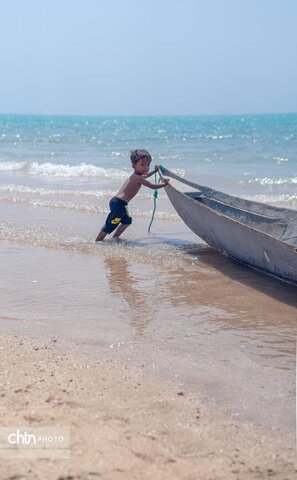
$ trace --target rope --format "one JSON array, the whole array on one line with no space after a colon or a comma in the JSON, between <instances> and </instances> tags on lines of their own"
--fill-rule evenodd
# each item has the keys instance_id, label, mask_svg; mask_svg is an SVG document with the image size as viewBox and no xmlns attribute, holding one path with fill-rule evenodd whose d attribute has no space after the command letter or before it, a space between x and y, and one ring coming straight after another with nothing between
<instances>
[{"instance_id":1,"label":"rope","mask_svg":"<svg viewBox=\"0 0 297 480\"><path fill-rule=\"evenodd\" d=\"M148 233L150 233L150 230L153 222L156 209L157 203L158 194L158 190L154 190L153 194L154 202L154 206L150 223L148 227ZM157 183L157 175L155 172L155 183ZM161 179L159 176L158 184L159 182L160 184Z\"/></svg>"}]
</instances>

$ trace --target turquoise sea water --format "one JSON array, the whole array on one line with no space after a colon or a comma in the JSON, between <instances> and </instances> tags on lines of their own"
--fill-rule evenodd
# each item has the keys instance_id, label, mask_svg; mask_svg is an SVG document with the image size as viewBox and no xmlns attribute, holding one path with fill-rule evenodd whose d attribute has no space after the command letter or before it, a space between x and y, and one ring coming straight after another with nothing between
<instances>
[{"instance_id":1,"label":"turquoise sea water","mask_svg":"<svg viewBox=\"0 0 297 480\"><path fill-rule=\"evenodd\" d=\"M249 196L262 195L259 200L285 203L289 207L296 206L297 164L297 114L277 114L269 115L213 116L189 117L104 117L22 116L0 115L0 183L41 183L45 180L53 181L58 179L60 187L64 179L68 189L73 183L78 187L80 183L112 188L130 172L129 150L136 148L145 148L150 151L155 162L163 164L189 178L209 184L222 190Z\"/></svg>"},{"instance_id":2,"label":"turquoise sea water","mask_svg":"<svg viewBox=\"0 0 297 480\"><path fill-rule=\"evenodd\" d=\"M96 230L103 224L107 213L109 200L132 171L128 152L135 148L146 148L152 155L153 163L160 163L182 176L225 192L289 208L297 208L297 114L280 114L276 115L209 116L193 117L116 117L26 116L0 115L0 201L7 206L29 207L21 217L29 218L33 208L53 213L58 211L67 215L71 212L74 216L72 225L79 225L82 221L77 215L87 213L95 215L95 219L87 219L88 225L96 224ZM182 223L163 191L159 191L156 219L160 222L156 231L161 234L172 234L177 237L184 232L189 240L188 229L183 229ZM146 231L146 225L151 217L153 203L151 190L144 187L129 205L130 213L140 221L134 222L133 236L137 234L134 229L139 224L139 233ZM27 232L20 231L18 222L6 224L2 231L2 238L19 237L40 238L40 232L32 231L27 220ZM75 241L80 242L93 239L95 231L84 236L83 232ZM65 242L65 235L61 233L58 241Z\"/></svg>"}]
</instances>

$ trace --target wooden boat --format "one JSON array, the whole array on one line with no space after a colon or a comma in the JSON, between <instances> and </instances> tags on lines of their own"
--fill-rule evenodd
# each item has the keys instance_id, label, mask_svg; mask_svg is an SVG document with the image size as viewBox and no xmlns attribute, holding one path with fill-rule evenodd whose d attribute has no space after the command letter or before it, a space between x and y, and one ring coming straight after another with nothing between
<instances>
[{"instance_id":1,"label":"wooden boat","mask_svg":"<svg viewBox=\"0 0 297 480\"><path fill-rule=\"evenodd\" d=\"M177 180L193 188L195 192L183 193L170 184L165 189L168 196L174 208L188 227L208 244L222 253L231 257L241 263L292 284L297 286L297 211L291 209L279 208L256 202L247 200L220 192L206 186L202 186L186 180L171 172L162 166L161 170L162 174Z\"/></svg>"}]
</instances>

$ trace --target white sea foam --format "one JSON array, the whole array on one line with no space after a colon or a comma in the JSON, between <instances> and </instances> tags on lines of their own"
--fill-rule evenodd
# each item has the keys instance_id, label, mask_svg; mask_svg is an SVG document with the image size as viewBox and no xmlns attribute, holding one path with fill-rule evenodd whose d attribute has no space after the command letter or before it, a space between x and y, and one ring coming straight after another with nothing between
<instances>
[{"instance_id":1,"label":"white sea foam","mask_svg":"<svg viewBox=\"0 0 297 480\"><path fill-rule=\"evenodd\" d=\"M48 200L27 198L18 196L10 196L8 197L0 193L0 201L11 202L15 204L19 204L28 205L36 207L55 209L72 210L80 212L99 214L105 214L109 213L109 208L90 204L84 204L80 202L73 202L62 200L55 200L57 199ZM158 218L164 220L178 220L179 218L177 214L173 214L165 211L159 211L154 215ZM132 215L137 217L144 218L151 218L152 214L152 210L145 211L141 211L137 209L131 209Z\"/></svg>"},{"instance_id":2,"label":"white sea foam","mask_svg":"<svg viewBox=\"0 0 297 480\"><path fill-rule=\"evenodd\" d=\"M21 171L25 169L27 165L27 162L0 162L0 172L19 171Z\"/></svg>"},{"instance_id":3,"label":"white sea foam","mask_svg":"<svg viewBox=\"0 0 297 480\"><path fill-rule=\"evenodd\" d=\"M283 178L270 178L266 177L262 178L255 178L247 180L241 180L240 183L242 184L246 184L246 183L250 184L271 185L295 184L297 183L297 176L293 176L295 177Z\"/></svg>"},{"instance_id":4,"label":"white sea foam","mask_svg":"<svg viewBox=\"0 0 297 480\"><path fill-rule=\"evenodd\" d=\"M271 195L263 194L259 194L257 195L249 196L245 196L246 199L259 202L264 203L272 204L276 206L282 206L295 209L297 205L297 195L291 194L293 195L287 194L277 194Z\"/></svg>"},{"instance_id":5,"label":"white sea foam","mask_svg":"<svg viewBox=\"0 0 297 480\"><path fill-rule=\"evenodd\" d=\"M60 164L55 164L49 163L39 164L36 162L32 162L27 172L31 175L43 176L66 177L97 177L109 179L123 179L127 177L127 172L122 170L114 169L106 169L102 167L97 167L91 164L85 164L83 163L77 166L66 165Z\"/></svg>"},{"instance_id":6,"label":"white sea foam","mask_svg":"<svg viewBox=\"0 0 297 480\"><path fill-rule=\"evenodd\" d=\"M0 231L0 240L1 240L39 247L43 247L52 249L70 251L76 253L80 253L101 256L105 258L109 257L118 259L123 257L127 262L127 259L133 263L145 263L157 266L174 266L172 267L188 265L188 260L187 249L183 250L183 244L180 249L173 244L158 241L158 239L154 242L152 238L146 238L134 241L125 240L124 242L107 241L102 243L99 248L95 241L91 241L88 235L81 234L78 236L70 237L62 232L57 233L53 231L45 225L21 225L10 222L4 222ZM195 264L195 269L207 274L207 270Z\"/></svg>"},{"instance_id":7,"label":"white sea foam","mask_svg":"<svg viewBox=\"0 0 297 480\"><path fill-rule=\"evenodd\" d=\"M288 162L289 160L288 158L275 156L274 158L273 156L273 160L277 161L278 164L281 164L285 162Z\"/></svg>"},{"instance_id":8,"label":"white sea foam","mask_svg":"<svg viewBox=\"0 0 297 480\"><path fill-rule=\"evenodd\" d=\"M0 195L5 192L13 194L27 194L33 196L52 196L50 195L59 196L79 196L96 197L100 198L105 197L111 197L116 194L116 191L110 190L91 190L87 191L77 190L65 190L59 189L37 188L20 185L9 184L7 185L0 185Z\"/></svg>"},{"instance_id":9,"label":"white sea foam","mask_svg":"<svg viewBox=\"0 0 297 480\"><path fill-rule=\"evenodd\" d=\"M227 135L205 135L204 137L207 139L219 140L229 138L233 138L233 135L229 134L225 134Z\"/></svg>"},{"instance_id":10,"label":"white sea foam","mask_svg":"<svg viewBox=\"0 0 297 480\"><path fill-rule=\"evenodd\" d=\"M15 194L27 194L33 196L66 196L85 197L106 198L110 198L116 194L116 190L104 189L106 190L92 190L52 189L41 187L30 187L22 185L9 184L0 185L0 195L4 193ZM147 193L138 193L137 197L145 199L152 199L152 192ZM158 198L163 200L167 196L163 193L159 193Z\"/></svg>"},{"instance_id":11,"label":"white sea foam","mask_svg":"<svg viewBox=\"0 0 297 480\"><path fill-rule=\"evenodd\" d=\"M127 153L126 152L122 152L112 151L111 154L112 156L117 157L122 157L126 158L127 157Z\"/></svg>"}]
</instances>

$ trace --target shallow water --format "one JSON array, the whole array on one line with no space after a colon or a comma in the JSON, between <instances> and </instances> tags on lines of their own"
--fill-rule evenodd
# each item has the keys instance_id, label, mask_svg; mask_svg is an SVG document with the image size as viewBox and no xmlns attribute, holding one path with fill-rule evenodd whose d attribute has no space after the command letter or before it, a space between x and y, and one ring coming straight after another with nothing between
<instances>
[{"instance_id":1,"label":"shallow water","mask_svg":"<svg viewBox=\"0 0 297 480\"><path fill-rule=\"evenodd\" d=\"M181 223L179 231L174 233L145 234L145 221L140 220L128 233L125 241L107 241L99 245L90 240L95 232L96 215L92 214L74 213L16 204L12 206L2 203L0 211L3 223L7 214L5 240L1 244L2 271L1 280L1 331L41 336L57 336L59 341L100 356L124 357L144 368L170 378L183 387L199 391L207 403L215 406L243 421L263 424L292 431L295 427L295 379L296 289L245 268L222 256L198 241ZM161 221L157 219L154 229L158 232Z\"/></svg>"}]
</instances>

